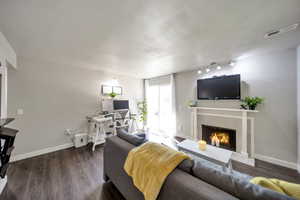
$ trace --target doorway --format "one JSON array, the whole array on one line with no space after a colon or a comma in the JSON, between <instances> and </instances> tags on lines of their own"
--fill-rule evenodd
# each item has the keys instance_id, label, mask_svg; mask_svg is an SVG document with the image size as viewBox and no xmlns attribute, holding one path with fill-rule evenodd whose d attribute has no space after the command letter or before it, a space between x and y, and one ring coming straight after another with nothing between
<instances>
[{"instance_id":1,"label":"doorway","mask_svg":"<svg viewBox=\"0 0 300 200\"><path fill-rule=\"evenodd\" d=\"M7 69L5 60L0 54L0 118L7 118Z\"/></svg>"},{"instance_id":2,"label":"doorway","mask_svg":"<svg viewBox=\"0 0 300 200\"><path fill-rule=\"evenodd\" d=\"M174 127L176 123L174 116L173 100L174 102L173 95L173 88L171 79L170 75L158 78L147 80L146 89L146 98L148 105L148 120L147 125L151 133L154 133L163 136L170 136L174 135Z\"/></svg>"}]
</instances>

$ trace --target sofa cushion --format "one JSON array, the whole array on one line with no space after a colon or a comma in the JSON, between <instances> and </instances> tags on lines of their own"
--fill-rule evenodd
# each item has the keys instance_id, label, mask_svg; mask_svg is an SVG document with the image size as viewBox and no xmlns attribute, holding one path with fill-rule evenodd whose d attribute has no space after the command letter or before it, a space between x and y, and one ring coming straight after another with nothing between
<instances>
[{"instance_id":1,"label":"sofa cushion","mask_svg":"<svg viewBox=\"0 0 300 200\"><path fill-rule=\"evenodd\" d=\"M223 167L203 159L200 159L195 162L193 169L193 175L217 187L241 199L250 200L265 200L269 199L284 200L288 200L293 199L289 197L262 187L251 183L248 181L252 178L245 174L243 174L233 170L232 171L228 170L223 170Z\"/></svg>"},{"instance_id":2,"label":"sofa cushion","mask_svg":"<svg viewBox=\"0 0 300 200\"><path fill-rule=\"evenodd\" d=\"M144 138L146 138L146 134L144 133L135 133L134 135Z\"/></svg>"},{"instance_id":3,"label":"sofa cushion","mask_svg":"<svg viewBox=\"0 0 300 200\"><path fill-rule=\"evenodd\" d=\"M143 137L136 135L127 133L127 131L123 129L117 129L117 136L131 144L136 145L134 146L138 146L142 144L147 141L146 140L145 137Z\"/></svg>"},{"instance_id":4,"label":"sofa cushion","mask_svg":"<svg viewBox=\"0 0 300 200\"><path fill-rule=\"evenodd\" d=\"M192 170L194 165L194 160L188 159L186 159L182 161L177 167L177 168L182 170L186 172L187 173L192 174Z\"/></svg>"}]
</instances>

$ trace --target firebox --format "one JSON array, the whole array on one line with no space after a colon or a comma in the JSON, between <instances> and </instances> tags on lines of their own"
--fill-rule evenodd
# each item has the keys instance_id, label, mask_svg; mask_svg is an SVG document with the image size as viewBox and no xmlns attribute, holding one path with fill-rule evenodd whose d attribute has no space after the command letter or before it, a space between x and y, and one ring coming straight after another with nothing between
<instances>
[{"instance_id":1,"label":"firebox","mask_svg":"<svg viewBox=\"0 0 300 200\"><path fill-rule=\"evenodd\" d=\"M236 151L236 131L234 130L220 127L216 127L212 126L202 125L202 140L205 140L207 143L208 144L220 147L221 148L227 149L232 151Z\"/></svg>"}]
</instances>

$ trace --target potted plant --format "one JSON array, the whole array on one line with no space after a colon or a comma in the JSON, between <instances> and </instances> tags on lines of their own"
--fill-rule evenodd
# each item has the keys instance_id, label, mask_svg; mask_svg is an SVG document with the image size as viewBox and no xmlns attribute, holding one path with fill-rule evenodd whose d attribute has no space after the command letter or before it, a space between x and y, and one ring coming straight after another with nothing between
<instances>
[{"instance_id":1,"label":"potted plant","mask_svg":"<svg viewBox=\"0 0 300 200\"><path fill-rule=\"evenodd\" d=\"M116 93L112 92L110 93L109 94L109 95L112 99L116 97L118 95Z\"/></svg>"},{"instance_id":2,"label":"potted plant","mask_svg":"<svg viewBox=\"0 0 300 200\"><path fill-rule=\"evenodd\" d=\"M143 123L143 130L145 130L145 127L147 119L147 102L145 101L141 101L137 103L139 117L139 121Z\"/></svg>"},{"instance_id":3,"label":"potted plant","mask_svg":"<svg viewBox=\"0 0 300 200\"><path fill-rule=\"evenodd\" d=\"M241 100L244 103L240 105L242 106L241 107L244 109L255 110L257 106L258 105L262 103L263 103L264 99L260 97L250 97L248 96Z\"/></svg>"},{"instance_id":4,"label":"potted plant","mask_svg":"<svg viewBox=\"0 0 300 200\"><path fill-rule=\"evenodd\" d=\"M188 106L191 107L196 107L197 105L197 101L193 100L189 100L191 101L188 101Z\"/></svg>"}]
</instances>

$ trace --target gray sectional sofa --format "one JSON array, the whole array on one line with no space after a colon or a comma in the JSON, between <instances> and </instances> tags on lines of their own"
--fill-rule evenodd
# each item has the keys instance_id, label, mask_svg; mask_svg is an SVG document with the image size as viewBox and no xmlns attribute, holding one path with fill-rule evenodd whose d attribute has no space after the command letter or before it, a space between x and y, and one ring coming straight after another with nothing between
<instances>
[{"instance_id":1,"label":"gray sectional sofa","mask_svg":"<svg viewBox=\"0 0 300 200\"><path fill-rule=\"evenodd\" d=\"M288 200L293 199L289 197L253 184L249 183L250 176L234 171L225 171L219 166L205 160L193 161L189 160L185 160L168 176L162 188L158 197L158 200L233 200L237 199L254 200L268 200L272 199L281 200ZM133 185L132 179L126 173L123 168L128 152L133 148L145 141L141 138L136 137L122 133L107 139L104 149L104 177L105 181L110 180L118 189L125 198L129 200L144 200L143 194Z\"/></svg>"}]
</instances>

